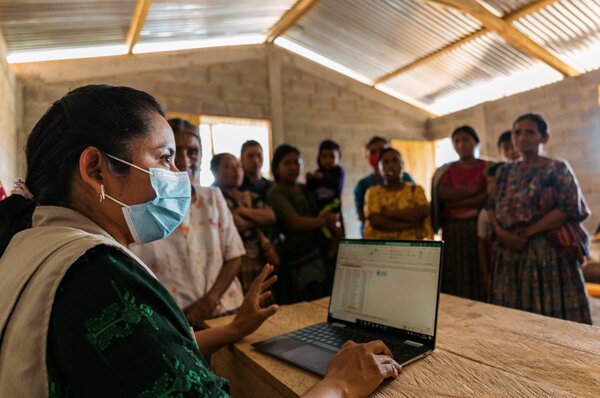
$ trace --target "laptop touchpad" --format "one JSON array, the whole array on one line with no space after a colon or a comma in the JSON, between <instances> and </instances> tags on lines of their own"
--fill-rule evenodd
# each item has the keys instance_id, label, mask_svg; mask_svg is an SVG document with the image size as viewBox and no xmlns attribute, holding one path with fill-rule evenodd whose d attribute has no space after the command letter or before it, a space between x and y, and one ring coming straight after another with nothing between
<instances>
[{"instance_id":1,"label":"laptop touchpad","mask_svg":"<svg viewBox=\"0 0 600 398\"><path fill-rule=\"evenodd\" d=\"M335 352L308 345L307 345L279 354L282 358L290 360L304 367L323 375L327 366L331 359L336 354Z\"/></svg>"}]
</instances>

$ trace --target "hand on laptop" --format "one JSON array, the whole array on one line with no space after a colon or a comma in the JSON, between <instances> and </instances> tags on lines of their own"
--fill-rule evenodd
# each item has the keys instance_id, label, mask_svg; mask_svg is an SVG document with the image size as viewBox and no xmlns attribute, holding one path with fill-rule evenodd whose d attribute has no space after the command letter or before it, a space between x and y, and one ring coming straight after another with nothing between
<instances>
[{"instance_id":1,"label":"hand on laptop","mask_svg":"<svg viewBox=\"0 0 600 398\"><path fill-rule=\"evenodd\" d=\"M363 344L357 344L349 340L334 357L328 365L324 379L305 394L303 398L336 396L351 397L366 397L377 388L384 379L391 377L397 377L401 371L401 366L393 360L391 352L382 341L378 340Z\"/></svg>"}]
</instances>

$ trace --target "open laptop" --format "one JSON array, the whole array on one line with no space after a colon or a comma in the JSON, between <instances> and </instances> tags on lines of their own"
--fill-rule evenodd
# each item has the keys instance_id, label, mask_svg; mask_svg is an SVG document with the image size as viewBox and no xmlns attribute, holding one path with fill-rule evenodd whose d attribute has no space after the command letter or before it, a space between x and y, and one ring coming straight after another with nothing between
<instances>
[{"instance_id":1,"label":"open laptop","mask_svg":"<svg viewBox=\"0 0 600 398\"><path fill-rule=\"evenodd\" d=\"M382 339L390 349L399 364L406 365L431 353L435 347L437 319L441 273L443 241L407 241L353 240L345 239L340 242L327 321L252 344L256 349L322 376L330 360L348 339L360 343Z\"/></svg>"}]
</instances>

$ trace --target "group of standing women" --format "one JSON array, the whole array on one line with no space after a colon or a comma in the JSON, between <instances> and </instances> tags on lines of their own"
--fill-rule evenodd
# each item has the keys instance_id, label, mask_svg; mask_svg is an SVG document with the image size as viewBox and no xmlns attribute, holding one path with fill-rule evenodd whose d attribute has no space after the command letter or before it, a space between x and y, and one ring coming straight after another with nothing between
<instances>
[{"instance_id":1,"label":"group of standing women","mask_svg":"<svg viewBox=\"0 0 600 398\"><path fill-rule=\"evenodd\" d=\"M581 223L590 213L573 172L566 162L541 156L541 148L550 138L548 125L541 115L532 113L522 115L514 122L511 135L513 145L520 154L520 159L497 167L494 189L487 193L485 171L489 164L475 157L475 149L479 141L476 131L467 125L453 131L451 138L460 159L439 169L433 179L433 216L434 230L441 226L445 247L442 281L443 292L568 320L591 324L589 304L585 289L581 267L587 248L587 233ZM489 215L491 264L489 269L477 259L477 217L483 208Z\"/></svg>"},{"instance_id":2,"label":"group of standing women","mask_svg":"<svg viewBox=\"0 0 600 398\"><path fill-rule=\"evenodd\" d=\"M307 176L307 184L301 184L299 180L302 160L298 149L289 145L281 145L275 150L271 164L275 181L271 182L259 176L255 180L268 189L252 189L257 186L250 183L248 170L253 151L259 150L258 174L262 165L262 150L257 143L244 144L241 153L241 163L233 154L225 153L215 155L211 161L211 169L215 177L215 185L220 188L233 216L233 220L244 243L246 253L242 258L239 277L245 292L267 262L276 266L282 265L277 271L279 279L274 288L275 298L278 303L286 304L328 296L332 280L333 263L335 256L335 240L343 234L339 206L339 197L343 180L343 171L339 165L339 147L333 141L325 140L319 148L318 167L316 172Z\"/></svg>"},{"instance_id":3,"label":"group of standing women","mask_svg":"<svg viewBox=\"0 0 600 398\"><path fill-rule=\"evenodd\" d=\"M586 248L586 231L580 223L590 214L573 173L566 162L540 156L541 146L549 140L548 125L539 114L525 114L516 120L511 131L503 134L502 151L508 145L518 153L505 163L497 164L477 158L475 151L481 139L471 126L457 127L450 136L460 160L441 166L433 176L432 203L428 203L422 187L407 179L401 154L383 142L375 141L369 145L381 144L371 162L382 181L365 189L363 213L364 237L368 239L430 239L441 228L445 246L442 280L442 292L580 322L591 323L589 307L580 268ZM335 237L344 235L339 209L328 209L326 204L340 195L344 172L339 165L339 147L326 139L320 147L317 161L319 168L313 175L309 174L306 185L299 183L302 161L298 148L283 144L275 150L271 163L274 183L261 177L262 149L255 141L244 144L239 161L233 154L218 154L211 160L211 169L233 215L233 219L246 248L239 276L245 293L266 262L281 266L278 272L279 280L274 288L277 302L285 304L327 296L330 287L335 256ZM481 261L477 246L480 212L489 219L486 254L489 261ZM329 186L320 186L325 180ZM329 231L329 240L323 233Z\"/></svg>"}]
</instances>

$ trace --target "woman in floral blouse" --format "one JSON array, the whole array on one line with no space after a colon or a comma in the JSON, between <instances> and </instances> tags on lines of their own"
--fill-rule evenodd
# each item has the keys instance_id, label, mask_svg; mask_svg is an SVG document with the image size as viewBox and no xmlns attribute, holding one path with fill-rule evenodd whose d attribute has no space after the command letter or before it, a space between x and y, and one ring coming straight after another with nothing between
<instances>
[{"instance_id":1,"label":"woman in floral blouse","mask_svg":"<svg viewBox=\"0 0 600 398\"><path fill-rule=\"evenodd\" d=\"M215 185L220 188L231 212L236 227L244 244L246 254L242 256L239 277L244 293L248 291L253 281L260 273L264 265L268 262L275 266L279 266L274 247L260 229L275 224L275 214L271 208L267 206L258 194L250 191L239 191L243 178L243 171L239 161L234 155L227 153L222 153L214 156L211 161L211 170L215 178Z\"/></svg>"},{"instance_id":2,"label":"woman in floral blouse","mask_svg":"<svg viewBox=\"0 0 600 398\"><path fill-rule=\"evenodd\" d=\"M589 303L586 295L581 269L582 253L585 249L587 234L580 223L590 214L575 177L569 165L564 161L547 158L539 155L541 145L547 143L549 138L548 125L539 114L526 114L517 118L513 126L512 139L516 148L522 155L522 160L502 166L499 171L496 195L490 198L488 206L490 217L499 246L494 255L490 277L489 301L495 304L507 306L558 318L591 324ZM560 244L558 236L569 237Z\"/></svg>"}]
</instances>

